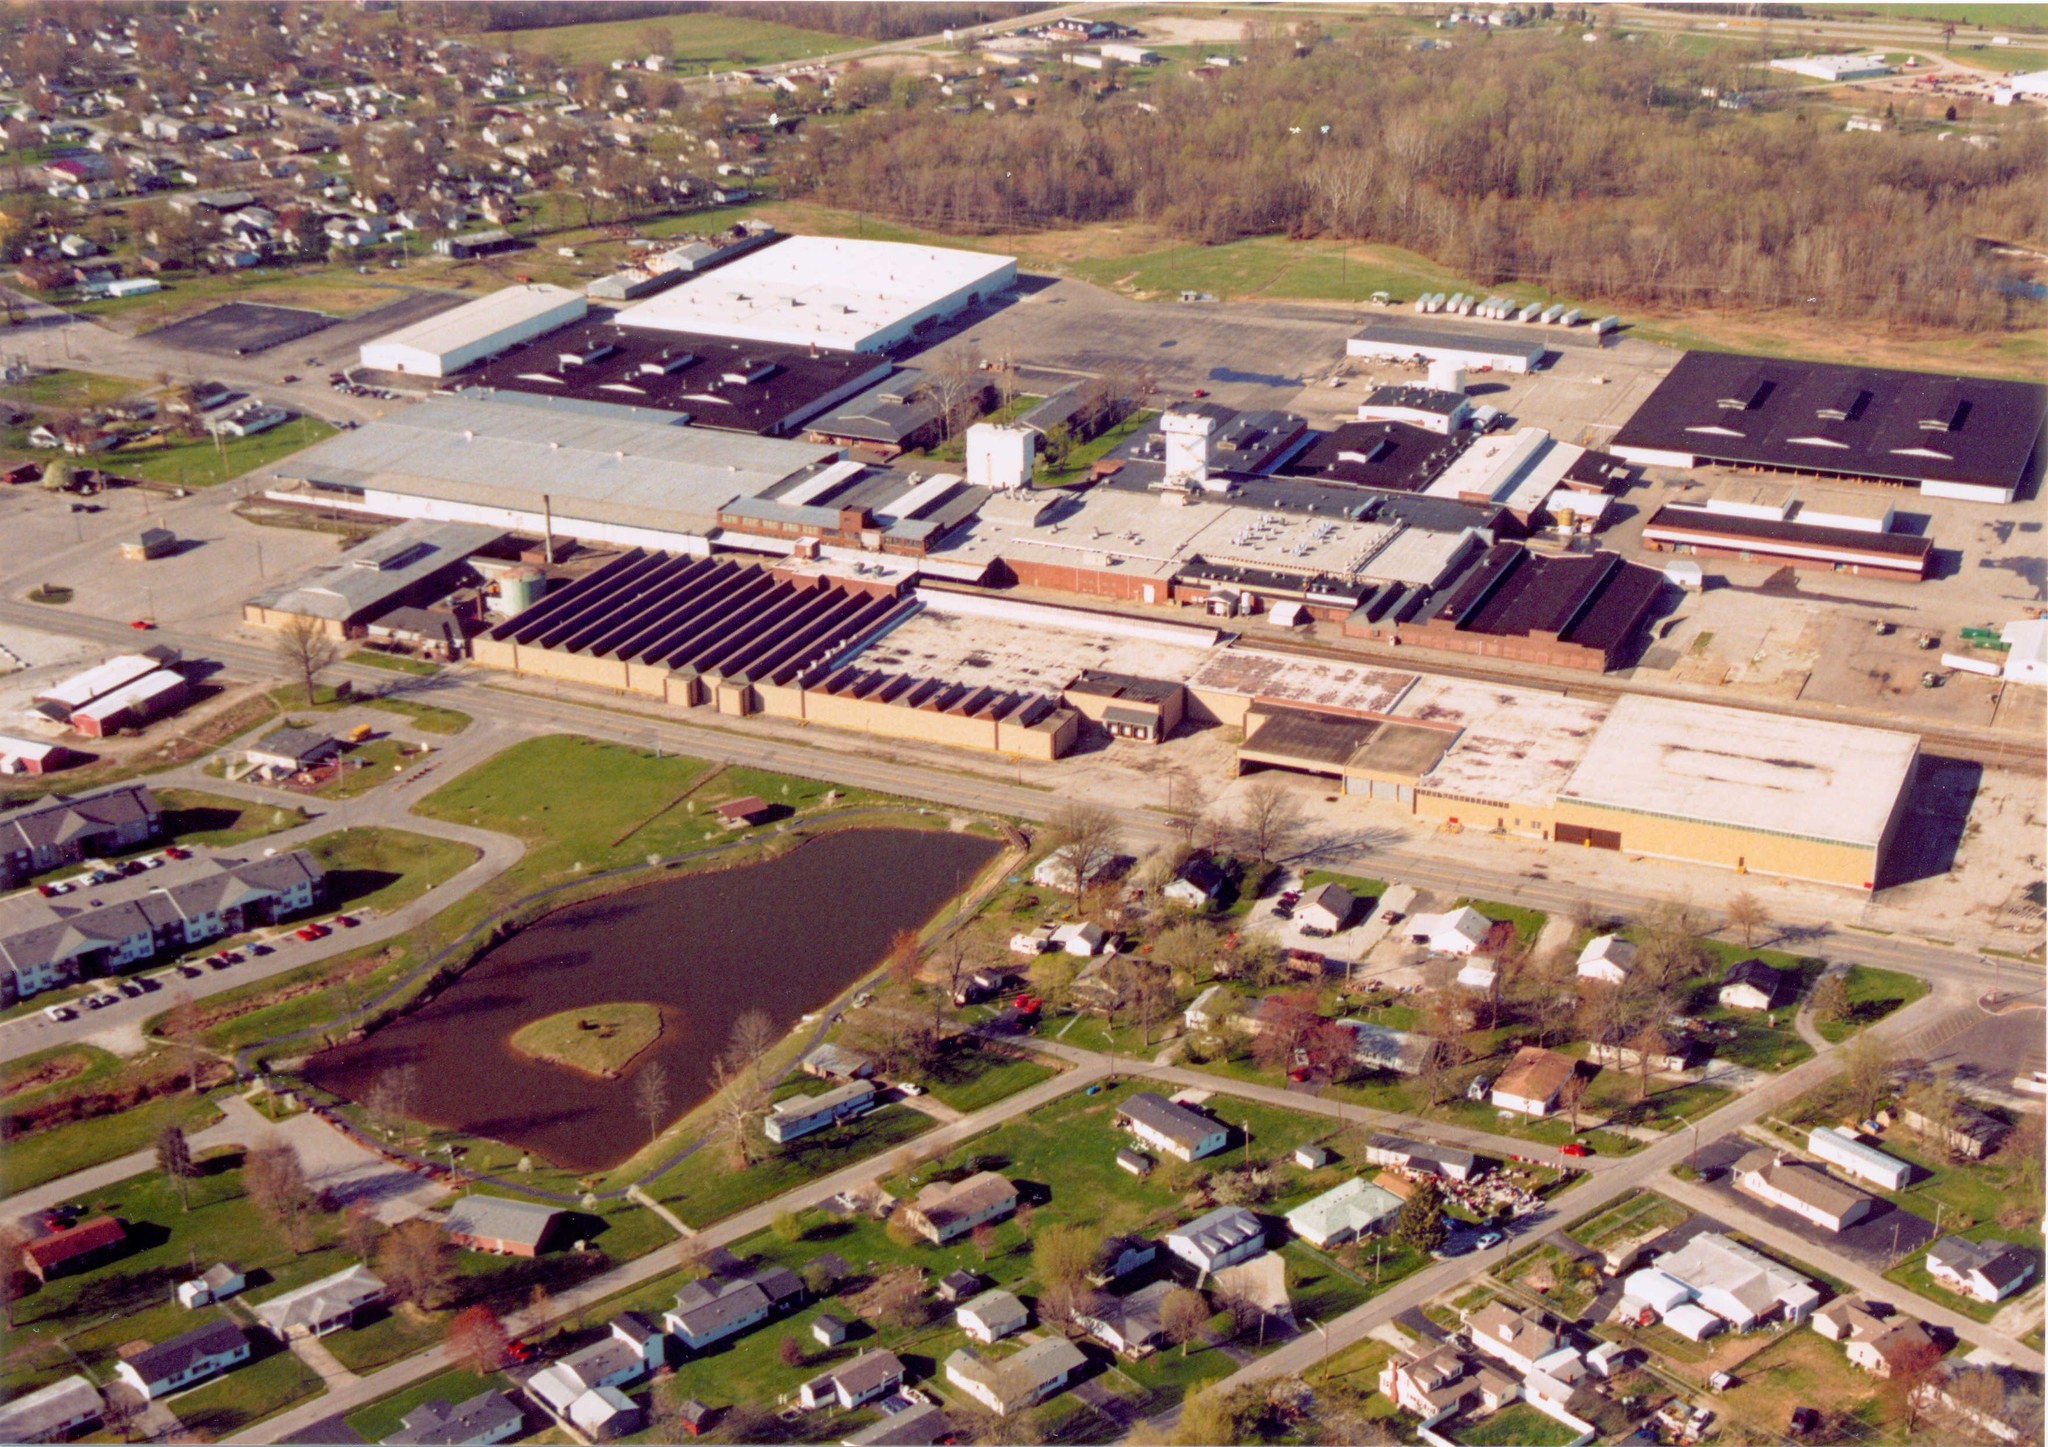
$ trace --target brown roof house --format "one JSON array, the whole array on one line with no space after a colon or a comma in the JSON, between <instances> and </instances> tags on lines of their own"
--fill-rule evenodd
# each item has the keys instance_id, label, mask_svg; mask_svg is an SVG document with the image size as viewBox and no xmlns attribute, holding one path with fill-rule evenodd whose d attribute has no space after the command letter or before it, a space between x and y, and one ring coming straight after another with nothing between
<instances>
[{"instance_id":1,"label":"brown roof house","mask_svg":"<svg viewBox=\"0 0 2048 1447\"><path fill-rule=\"evenodd\" d=\"M929 1241L943 1245L969 1232L977 1226L1006 1216L1015 1211L1019 1198L1015 1185L995 1172L980 1172L956 1183L931 1183L904 1207L908 1221Z\"/></svg>"},{"instance_id":2,"label":"brown roof house","mask_svg":"<svg viewBox=\"0 0 2048 1447\"><path fill-rule=\"evenodd\" d=\"M1495 1107L1541 1118L1553 1114L1565 1087L1575 1074L1576 1062L1570 1057L1539 1047L1530 1046L1520 1049L1492 1087L1490 1098Z\"/></svg>"}]
</instances>

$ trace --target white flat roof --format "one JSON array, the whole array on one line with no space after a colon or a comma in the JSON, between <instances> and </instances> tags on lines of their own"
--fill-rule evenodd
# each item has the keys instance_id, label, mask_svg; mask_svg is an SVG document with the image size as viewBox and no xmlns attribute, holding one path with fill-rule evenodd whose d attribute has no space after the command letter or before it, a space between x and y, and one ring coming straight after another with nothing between
<instances>
[{"instance_id":1,"label":"white flat roof","mask_svg":"<svg viewBox=\"0 0 2048 1447\"><path fill-rule=\"evenodd\" d=\"M1415 674L1317 658L1273 653L1247 647L1214 651L1186 681L1191 689L1302 705L1378 717L1390 716L1418 678Z\"/></svg>"},{"instance_id":2,"label":"white flat roof","mask_svg":"<svg viewBox=\"0 0 2048 1447\"><path fill-rule=\"evenodd\" d=\"M1920 741L1916 735L1819 720L1630 694L1618 699L1561 796L1633 812L1872 848L1878 846L1912 770Z\"/></svg>"},{"instance_id":3,"label":"white flat roof","mask_svg":"<svg viewBox=\"0 0 2048 1447\"><path fill-rule=\"evenodd\" d=\"M378 338L367 345L373 348L403 346L443 356L498 332L546 315L569 301L588 308L583 294L550 284L536 283L514 286L491 293Z\"/></svg>"},{"instance_id":4,"label":"white flat roof","mask_svg":"<svg viewBox=\"0 0 2048 1447\"><path fill-rule=\"evenodd\" d=\"M838 459L840 448L683 426L581 415L444 394L315 445L280 464L271 476L472 505L539 512L546 493L558 518L699 530L714 521L718 509L738 496L754 496L808 466Z\"/></svg>"},{"instance_id":5,"label":"white flat roof","mask_svg":"<svg viewBox=\"0 0 2048 1447\"><path fill-rule=\"evenodd\" d=\"M865 339L965 290L982 289L1014 272L1015 258L956 249L831 237L793 236L739 258L623 311L617 319L623 325L842 349L858 349Z\"/></svg>"},{"instance_id":6,"label":"white flat roof","mask_svg":"<svg viewBox=\"0 0 2048 1447\"><path fill-rule=\"evenodd\" d=\"M1424 675L1402 700L1395 713L1405 721L1458 728L1456 741L1419 782L1419 788L1498 803L1551 802L1575 772L1610 711L1607 705L1534 690L1516 689L1456 678Z\"/></svg>"}]
</instances>

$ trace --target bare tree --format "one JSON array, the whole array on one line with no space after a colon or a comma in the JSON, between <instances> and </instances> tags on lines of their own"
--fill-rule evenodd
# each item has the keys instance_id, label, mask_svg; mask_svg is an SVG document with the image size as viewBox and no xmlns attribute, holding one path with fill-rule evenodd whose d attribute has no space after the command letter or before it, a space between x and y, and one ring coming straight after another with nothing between
<instances>
[{"instance_id":1,"label":"bare tree","mask_svg":"<svg viewBox=\"0 0 2048 1447\"><path fill-rule=\"evenodd\" d=\"M664 1066L657 1061L650 1062L640 1070L634 1084L634 1097L636 1106L648 1127L650 1144L658 1138L662 1127L667 1122L670 1105L670 1092L667 1072Z\"/></svg>"},{"instance_id":2,"label":"bare tree","mask_svg":"<svg viewBox=\"0 0 2048 1447\"><path fill-rule=\"evenodd\" d=\"M391 1132L402 1132L412 1118L417 1094L418 1069L411 1064L388 1067L379 1072L363 1098L364 1109L374 1123Z\"/></svg>"},{"instance_id":3,"label":"bare tree","mask_svg":"<svg viewBox=\"0 0 2048 1447\"><path fill-rule=\"evenodd\" d=\"M478 1304L467 1308L452 1318L446 1331L446 1342L451 1360L475 1375L486 1375L499 1369L506 1364L509 1342L508 1333L496 1313L488 1305Z\"/></svg>"},{"instance_id":4,"label":"bare tree","mask_svg":"<svg viewBox=\"0 0 2048 1447\"><path fill-rule=\"evenodd\" d=\"M1708 963L1708 954L1698 938L1698 928L1690 910L1683 904L1667 904L1656 906L1636 929L1637 960L1635 974L1654 988L1670 988L1701 973Z\"/></svg>"},{"instance_id":5,"label":"bare tree","mask_svg":"<svg viewBox=\"0 0 2048 1447\"><path fill-rule=\"evenodd\" d=\"M1183 1358L1187 1355L1189 1345L1201 1337L1211 1314L1208 1302L1198 1290L1179 1288L1168 1293L1161 1303L1160 1314L1161 1325L1168 1339L1179 1345Z\"/></svg>"},{"instance_id":6,"label":"bare tree","mask_svg":"<svg viewBox=\"0 0 2048 1447\"><path fill-rule=\"evenodd\" d=\"M760 1082L767 1056L780 1036L772 1018L766 1011L757 1008L743 1011L735 1020L730 1033L727 1049L728 1058L734 1066L748 1068Z\"/></svg>"},{"instance_id":7,"label":"bare tree","mask_svg":"<svg viewBox=\"0 0 2048 1447\"><path fill-rule=\"evenodd\" d=\"M400 1223L385 1235L376 1256L376 1272L387 1284L396 1298L430 1310L445 1304L446 1295L457 1274L453 1248L439 1227L421 1217Z\"/></svg>"},{"instance_id":8,"label":"bare tree","mask_svg":"<svg viewBox=\"0 0 2048 1447\"><path fill-rule=\"evenodd\" d=\"M1571 1129L1574 1134L1579 1133L1581 1113L1588 1084L1586 1077L1574 1071L1564 1084L1560 1092L1560 1103L1568 1113Z\"/></svg>"},{"instance_id":9,"label":"bare tree","mask_svg":"<svg viewBox=\"0 0 2048 1447\"><path fill-rule=\"evenodd\" d=\"M182 1210L189 1211L189 1180L197 1171L190 1153L189 1144L181 1127L174 1122L166 1124L158 1134L155 1145L156 1160L159 1170L173 1182L180 1196Z\"/></svg>"},{"instance_id":10,"label":"bare tree","mask_svg":"<svg viewBox=\"0 0 2048 1447\"><path fill-rule=\"evenodd\" d=\"M923 362L924 375L917 391L938 410L942 441L950 441L964 426L986 395L987 385L982 376L979 359L962 346L954 346Z\"/></svg>"},{"instance_id":11,"label":"bare tree","mask_svg":"<svg viewBox=\"0 0 2048 1447\"><path fill-rule=\"evenodd\" d=\"M294 615L278 631L276 646L279 659L283 667L302 682L306 702L309 706L316 701L317 677L339 660L340 646L327 632L322 621L307 615Z\"/></svg>"},{"instance_id":12,"label":"bare tree","mask_svg":"<svg viewBox=\"0 0 2048 1447\"><path fill-rule=\"evenodd\" d=\"M367 1200L358 1199L349 1203L343 1213L342 1240L344 1247L363 1264L367 1265L385 1229Z\"/></svg>"},{"instance_id":13,"label":"bare tree","mask_svg":"<svg viewBox=\"0 0 2048 1447\"><path fill-rule=\"evenodd\" d=\"M919 978L922 962L922 944L918 931L903 927L892 936L889 952L886 958L886 970L891 980L904 989L912 988Z\"/></svg>"},{"instance_id":14,"label":"bare tree","mask_svg":"<svg viewBox=\"0 0 2048 1447\"><path fill-rule=\"evenodd\" d=\"M299 1154L291 1144L274 1138L249 1150L243 1165L243 1186L253 1205L282 1228L288 1244L295 1253L305 1250L306 1218L315 1203Z\"/></svg>"},{"instance_id":15,"label":"bare tree","mask_svg":"<svg viewBox=\"0 0 2048 1447\"><path fill-rule=\"evenodd\" d=\"M1728 925L1740 932L1745 949L1754 948L1754 935L1769 925L1769 913L1761 900L1754 894L1746 890L1736 894L1728 900L1725 910Z\"/></svg>"},{"instance_id":16,"label":"bare tree","mask_svg":"<svg viewBox=\"0 0 2048 1447\"><path fill-rule=\"evenodd\" d=\"M755 1163L755 1147L752 1134L755 1118L767 1109L767 1092L754 1078L750 1070L736 1069L722 1057L713 1063L711 1075L712 1095L712 1133L724 1146L729 1162L737 1169L747 1169Z\"/></svg>"},{"instance_id":17,"label":"bare tree","mask_svg":"<svg viewBox=\"0 0 2048 1447\"><path fill-rule=\"evenodd\" d=\"M1244 791L1234 818L1236 834L1241 847L1263 865L1289 852L1299 836L1304 820L1300 805L1293 793L1276 777L1270 774L1256 780Z\"/></svg>"},{"instance_id":18,"label":"bare tree","mask_svg":"<svg viewBox=\"0 0 2048 1447\"><path fill-rule=\"evenodd\" d=\"M1047 833L1071 870L1077 896L1122 853L1122 831L1115 815L1104 806L1075 802L1063 806L1047 822Z\"/></svg>"},{"instance_id":19,"label":"bare tree","mask_svg":"<svg viewBox=\"0 0 2048 1447\"><path fill-rule=\"evenodd\" d=\"M1842 1051L1840 1068L1836 1079L1845 1107L1855 1119L1865 1119L1874 1112L1889 1090L1894 1058L1885 1043L1866 1030L1854 1037Z\"/></svg>"}]
</instances>

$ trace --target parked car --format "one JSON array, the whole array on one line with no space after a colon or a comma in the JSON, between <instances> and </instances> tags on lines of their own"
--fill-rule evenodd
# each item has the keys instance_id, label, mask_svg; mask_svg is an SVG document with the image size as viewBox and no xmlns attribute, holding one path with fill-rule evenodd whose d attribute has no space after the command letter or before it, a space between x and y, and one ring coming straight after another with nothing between
<instances>
[{"instance_id":1,"label":"parked car","mask_svg":"<svg viewBox=\"0 0 2048 1447\"><path fill-rule=\"evenodd\" d=\"M47 1018L54 1022L63 1022L76 1017L76 1012L67 1006L57 1004L53 1004L44 1008L43 1012Z\"/></svg>"},{"instance_id":2,"label":"parked car","mask_svg":"<svg viewBox=\"0 0 2048 1447\"><path fill-rule=\"evenodd\" d=\"M164 857L173 860L185 860L191 857L190 852L180 846L170 845L163 850Z\"/></svg>"},{"instance_id":3,"label":"parked car","mask_svg":"<svg viewBox=\"0 0 2048 1447\"><path fill-rule=\"evenodd\" d=\"M253 956L259 957L266 956L274 952L272 946L261 942L249 945L249 953Z\"/></svg>"},{"instance_id":4,"label":"parked car","mask_svg":"<svg viewBox=\"0 0 2048 1447\"><path fill-rule=\"evenodd\" d=\"M344 914L335 916L332 922L335 926L351 929L357 927L359 920L353 916Z\"/></svg>"},{"instance_id":5,"label":"parked car","mask_svg":"<svg viewBox=\"0 0 2048 1447\"><path fill-rule=\"evenodd\" d=\"M1487 1230L1476 1237L1473 1244L1476 1250L1487 1250L1502 1243L1505 1239L1504 1234L1497 1230Z\"/></svg>"},{"instance_id":6,"label":"parked car","mask_svg":"<svg viewBox=\"0 0 2048 1447\"><path fill-rule=\"evenodd\" d=\"M40 896L47 898L56 896L58 892L53 885L46 883L40 883L35 886Z\"/></svg>"},{"instance_id":7,"label":"parked car","mask_svg":"<svg viewBox=\"0 0 2048 1447\"><path fill-rule=\"evenodd\" d=\"M316 941L326 937L331 931L327 928L318 924L308 924L295 931L295 936L302 941Z\"/></svg>"},{"instance_id":8,"label":"parked car","mask_svg":"<svg viewBox=\"0 0 2048 1447\"><path fill-rule=\"evenodd\" d=\"M1585 1158L1591 1154L1590 1148L1584 1143L1574 1141L1566 1143L1559 1148L1559 1154L1566 1157L1577 1158Z\"/></svg>"},{"instance_id":9,"label":"parked car","mask_svg":"<svg viewBox=\"0 0 2048 1447\"><path fill-rule=\"evenodd\" d=\"M154 621L146 619L135 619L130 621L129 625L132 629L140 631L154 631L157 626Z\"/></svg>"}]
</instances>

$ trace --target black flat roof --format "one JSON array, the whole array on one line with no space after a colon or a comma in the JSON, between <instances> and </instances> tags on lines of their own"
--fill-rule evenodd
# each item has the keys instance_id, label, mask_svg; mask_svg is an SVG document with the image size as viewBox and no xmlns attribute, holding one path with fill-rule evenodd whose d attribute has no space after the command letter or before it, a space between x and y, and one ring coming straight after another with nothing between
<instances>
[{"instance_id":1,"label":"black flat roof","mask_svg":"<svg viewBox=\"0 0 2048 1447\"><path fill-rule=\"evenodd\" d=\"M1296 451L1309 433L1305 419L1276 409L1237 410L1211 400L1170 409L1177 413L1192 413L1209 417L1215 424L1210 437L1210 470L1214 473L1257 475L1272 471ZM1164 462L1164 440L1160 425L1162 415L1149 419L1107 455L1114 460Z\"/></svg>"},{"instance_id":2,"label":"black flat roof","mask_svg":"<svg viewBox=\"0 0 2048 1447\"><path fill-rule=\"evenodd\" d=\"M1679 452L1714 461L1916 483L1925 480L2013 490L2022 481L2048 415L2048 386L1935 373L1795 361L1733 353L1688 352L1620 430L1608 446Z\"/></svg>"},{"instance_id":3,"label":"black flat roof","mask_svg":"<svg viewBox=\"0 0 2048 1447\"><path fill-rule=\"evenodd\" d=\"M1476 568L1467 574L1431 618L1477 634L1517 638L1546 633L1580 646L1609 652L1624 642L1663 587L1663 578L1657 570L1628 562L1609 552L1558 558L1539 556L1518 543L1498 543Z\"/></svg>"},{"instance_id":4,"label":"black flat roof","mask_svg":"<svg viewBox=\"0 0 2048 1447\"><path fill-rule=\"evenodd\" d=\"M1461 431L1447 435L1399 422L1352 422L1315 435L1307 448L1282 464L1281 475L1410 493L1422 491L1470 445L1475 434Z\"/></svg>"},{"instance_id":5,"label":"black flat roof","mask_svg":"<svg viewBox=\"0 0 2048 1447\"><path fill-rule=\"evenodd\" d=\"M1866 553L1876 556L1924 560L1934 547L1932 538L1749 517L1678 505L1665 505L1652 515L1645 528L1679 529L1699 537L1721 537L1736 542L1784 542Z\"/></svg>"},{"instance_id":6,"label":"black flat roof","mask_svg":"<svg viewBox=\"0 0 2048 1447\"><path fill-rule=\"evenodd\" d=\"M521 345L450 379L451 386L482 387L611 404L686 416L694 426L761 434L788 431L846 397L887 377L889 362L869 354L798 347L688 333L645 330L621 326L607 313Z\"/></svg>"}]
</instances>

